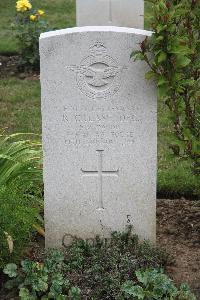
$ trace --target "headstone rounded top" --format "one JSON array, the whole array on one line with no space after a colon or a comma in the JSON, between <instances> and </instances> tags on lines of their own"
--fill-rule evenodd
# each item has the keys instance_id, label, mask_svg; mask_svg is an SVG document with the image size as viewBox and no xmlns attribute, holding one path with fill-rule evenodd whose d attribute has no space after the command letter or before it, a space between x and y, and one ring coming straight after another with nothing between
<instances>
[{"instance_id":1,"label":"headstone rounded top","mask_svg":"<svg viewBox=\"0 0 200 300\"><path fill-rule=\"evenodd\" d=\"M41 34L40 37L40 39L47 38L55 36L70 34L74 33L95 32L107 32L126 33L135 34L139 35L150 36L152 35L152 31L148 31L140 29L123 27L111 26L86 26L82 27L79 27L69 28L53 31L46 32Z\"/></svg>"}]
</instances>

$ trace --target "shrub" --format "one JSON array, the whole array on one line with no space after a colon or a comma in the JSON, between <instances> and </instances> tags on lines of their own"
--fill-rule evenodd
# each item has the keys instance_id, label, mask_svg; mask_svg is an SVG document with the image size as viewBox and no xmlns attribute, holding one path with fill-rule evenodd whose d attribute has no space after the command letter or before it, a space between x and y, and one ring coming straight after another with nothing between
<instances>
[{"instance_id":1,"label":"shrub","mask_svg":"<svg viewBox=\"0 0 200 300\"><path fill-rule=\"evenodd\" d=\"M137 235L132 234L130 226L127 231L123 233L114 232L112 235L111 240L107 242L100 240L97 236L95 243L91 245L86 242L79 240L75 241L67 250L65 262L67 263L66 270L71 274L70 278L75 285L73 275L79 283L79 288L81 288L83 295L89 297L89 299L118 299L122 282L129 279L138 268L144 267L158 267L164 265L167 259L167 255L159 250L158 248L152 246L146 241L140 243Z\"/></svg>"},{"instance_id":2,"label":"shrub","mask_svg":"<svg viewBox=\"0 0 200 300\"><path fill-rule=\"evenodd\" d=\"M175 142L170 147L174 154L182 158L191 157L194 163L194 169L195 173L200 174L200 40L199 36L200 20L200 9L199 0L148 0L153 3L152 10L153 15L150 19L150 24L153 31L152 37L146 38L140 45L141 51L134 51L132 54L135 60L144 60L151 69L146 75L146 79L156 79L159 96L165 102L169 109L174 127L174 132L176 136Z\"/></svg>"},{"instance_id":3,"label":"shrub","mask_svg":"<svg viewBox=\"0 0 200 300\"><path fill-rule=\"evenodd\" d=\"M44 19L45 12L41 9L37 10L33 9L31 2L28 0L18 0L16 4L16 8L17 12L15 20L13 24L13 28L15 32L15 35L17 39L21 57L19 63L21 67L26 68L39 69L39 37L41 33L48 30L48 23Z\"/></svg>"},{"instance_id":4,"label":"shrub","mask_svg":"<svg viewBox=\"0 0 200 300\"><path fill-rule=\"evenodd\" d=\"M122 286L122 291L124 295L123 299L134 299L143 300L164 299L168 300L172 299L177 300L195 300L196 298L190 291L188 286L185 284L181 285L180 289L176 288L171 279L169 279L167 275L164 274L162 270L154 269L149 269L145 270L139 270L135 272L137 282L129 281L125 282Z\"/></svg>"},{"instance_id":5,"label":"shrub","mask_svg":"<svg viewBox=\"0 0 200 300\"><path fill-rule=\"evenodd\" d=\"M0 269L5 266L6 263L14 261L18 261L21 257L22 253L30 238L33 230L32 226L37 220L39 209L38 205L36 202L35 197L26 191L30 188L27 184L26 189L25 188L24 183L18 181L16 182L12 182L11 184L0 187L0 250Z\"/></svg>"}]
</instances>

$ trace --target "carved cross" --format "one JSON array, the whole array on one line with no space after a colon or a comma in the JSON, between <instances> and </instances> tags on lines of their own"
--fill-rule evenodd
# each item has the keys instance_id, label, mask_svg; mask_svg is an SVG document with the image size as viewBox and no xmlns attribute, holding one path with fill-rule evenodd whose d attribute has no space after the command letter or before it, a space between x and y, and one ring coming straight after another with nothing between
<instances>
[{"instance_id":1,"label":"carved cross","mask_svg":"<svg viewBox=\"0 0 200 300\"><path fill-rule=\"evenodd\" d=\"M98 209L104 209L103 198L103 177L106 176L111 176L118 177L119 172L119 168L118 170L111 171L107 171L103 170L103 151L105 150L97 150L98 158L98 169L93 171L94 170L85 170L81 169L81 171L83 174L83 176L93 176L98 177L99 195L99 202Z\"/></svg>"}]
</instances>

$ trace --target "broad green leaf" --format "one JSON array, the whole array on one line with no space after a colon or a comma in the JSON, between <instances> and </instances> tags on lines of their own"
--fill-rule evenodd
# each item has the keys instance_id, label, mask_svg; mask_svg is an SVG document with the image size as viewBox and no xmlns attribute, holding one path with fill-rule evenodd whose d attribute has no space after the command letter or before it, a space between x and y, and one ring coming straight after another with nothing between
<instances>
[{"instance_id":1,"label":"broad green leaf","mask_svg":"<svg viewBox=\"0 0 200 300\"><path fill-rule=\"evenodd\" d=\"M156 40L158 42L163 41L164 37L161 35L157 37Z\"/></svg>"},{"instance_id":2,"label":"broad green leaf","mask_svg":"<svg viewBox=\"0 0 200 300\"><path fill-rule=\"evenodd\" d=\"M186 46L184 45L178 44L174 44L169 48L169 52L173 54L187 55L192 54L192 50Z\"/></svg>"},{"instance_id":3,"label":"broad green leaf","mask_svg":"<svg viewBox=\"0 0 200 300\"><path fill-rule=\"evenodd\" d=\"M164 78L166 77L160 76L158 80L157 85L158 87L168 84L167 80Z\"/></svg>"},{"instance_id":4,"label":"broad green leaf","mask_svg":"<svg viewBox=\"0 0 200 300\"><path fill-rule=\"evenodd\" d=\"M182 55L178 55L176 58L176 66L179 67L185 67L190 64L191 61L192 60L187 57Z\"/></svg>"},{"instance_id":5,"label":"broad green leaf","mask_svg":"<svg viewBox=\"0 0 200 300\"><path fill-rule=\"evenodd\" d=\"M157 33L159 33L167 28L167 25L159 24L158 25L156 28Z\"/></svg>"},{"instance_id":6,"label":"broad green leaf","mask_svg":"<svg viewBox=\"0 0 200 300\"><path fill-rule=\"evenodd\" d=\"M170 88L168 85L164 84L159 86L158 87L158 95L160 98L164 98L168 96L168 92Z\"/></svg>"},{"instance_id":7,"label":"broad green leaf","mask_svg":"<svg viewBox=\"0 0 200 300\"><path fill-rule=\"evenodd\" d=\"M147 272L143 271L139 271L141 270L135 272L137 278L139 282L143 283L145 287L147 285L148 277L148 270Z\"/></svg>"},{"instance_id":8,"label":"broad green leaf","mask_svg":"<svg viewBox=\"0 0 200 300\"><path fill-rule=\"evenodd\" d=\"M131 296L135 297L135 299L142 300L145 298L145 294L143 288L138 285L134 285L133 282L129 281L127 281L124 285L123 283L122 290L123 292L128 295Z\"/></svg>"},{"instance_id":9,"label":"broad green leaf","mask_svg":"<svg viewBox=\"0 0 200 300\"><path fill-rule=\"evenodd\" d=\"M21 300L36 300L37 298L30 294L29 290L25 288L20 288L20 290L19 295Z\"/></svg>"},{"instance_id":10,"label":"broad green leaf","mask_svg":"<svg viewBox=\"0 0 200 300\"><path fill-rule=\"evenodd\" d=\"M158 56L157 59L158 63L160 63L164 61L166 61L167 57L166 53L162 51L161 51Z\"/></svg>"},{"instance_id":11,"label":"broad green leaf","mask_svg":"<svg viewBox=\"0 0 200 300\"><path fill-rule=\"evenodd\" d=\"M134 61L139 60L145 60L145 57L143 53L141 52L139 52L133 56L134 60Z\"/></svg>"},{"instance_id":12,"label":"broad green leaf","mask_svg":"<svg viewBox=\"0 0 200 300\"><path fill-rule=\"evenodd\" d=\"M3 270L4 274L8 275L10 278L13 278L17 276L17 265L13 263L9 263L11 264L7 264Z\"/></svg>"},{"instance_id":13,"label":"broad green leaf","mask_svg":"<svg viewBox=\"0 0 200 300\"><path fill-rule=\"evenodd\" d=\"M192 140L192 134L190 129L188 128L183 128L183 132L185 140Z\"/></svg>"},{"instance_id":14,"label":"broad green leaf","mask_svg":"<svg viewBox=\"0 0 200 300\"><path fill-rule=\"evenodd\" d=\"M77 287L72 287L69 292L69 298L75 300L81 300L81 290Z\"/></svg>"},{"instance_id":15,"label":"broad green leaf","mask_svg":"<svg viewBox=\"0 0 200 300\"><path fill-rule=\"evenodd\" d=\"M196 153L200 153L200 139L199 141L197 140L193 140L192 143L193 151Z\"/></svg>"},{"instance_id":16,"label":"broad green leaf","mask_svg":"<svg viewBox=\"0 0 200 300\"><path fill-rule=\"evenodd\" d=\"M132 51L131 56L130 54L130 58L132 58L139 53L141 52L137 50L138 51Z\"/></svg>"},{"instance_id":17,"label":"broad green leaf","mask_svg":"<svg viewBox=\"0 0 200 300\"><path fill-rule=\"evenodd\" d=\"M151 71L148 71L145 75L145 79L149 80L153 78L154 76L155 78L155 73L154 72L150 70Z\"/></svg>"},{"instance_id":18,"label":"broad green leaf","mask_svg":"<svg viewBox=\"0 0 200 300\"><path fill-rule=\"evenodd\" d=\"M33 287L35 291L39 291L44 292L48 290L48 285L47 281L48 279L48 275L44 275L40 278L38 278L37 283L36 281L33 285Z\"/></svg>"},{"instance_id":19,"label":"broad green leaf","mask_svg":"<svg viewBox=\"0 0 200 300\"><path fill-rule=\"evenodd\" d=\"M56 297L56 300L67 300L68 298L68 297L64 295L60 295Z\"/></svg>"},{"instance_id":20,"label":"broad green leaf","mask_svg":"<svg viewBox=\"0 0 200 300\"><path fill-rule=\"evenodd\" d=\"M16 277L16 278L8 280L5 284L4 287L9 290L16 288L21 284L21 279L20 277Z\"/></svg>"}]
</instances>

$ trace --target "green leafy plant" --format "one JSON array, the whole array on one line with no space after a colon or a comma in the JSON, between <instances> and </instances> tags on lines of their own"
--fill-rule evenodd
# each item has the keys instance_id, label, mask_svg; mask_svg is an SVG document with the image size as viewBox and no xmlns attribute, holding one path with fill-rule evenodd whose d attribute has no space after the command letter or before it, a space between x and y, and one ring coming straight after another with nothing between
<instances>
[{"instance_id":1,"label":"green leafy plant","mask_svg":"<svg viewBox=\"0 0 200 300\"><path fill-rule=\"evenodd\" d=\"M14 180L19 177L24 181L41 182L42 180L42 172L41 163L42 151L40 142L27 139L22 139L22 137L28 137L26 136L35 137L32 135L17 133L18 134L4 135L0 135L0 186L4 185Z\"/></svg>"},{"instance_id":2,"label":"green leafy plant","mask_svg":"<svg viewBox=\"0 0 200 300\"><path fill-rule=\"evenodd\" d=\"M18 276L17 275L17 268L16 264L12 263L9 264L8 263L4 269L4 273L10 277L11 278Z\"/></svg>"},{"instance_id":3,"label":"green leafy plant","mask_svg":"<svg viewBox=\"0 0 200 300\"><path fill-rule=\"evenodd\" d=\"M18 0L16 4L16 8L17 12L16 16L15 21L12 25L15 33L15 36L18 42L18 47L20 51L20 58L19 65L24 68L24 67L29 68L35 69L39 69L39 37L41 33L48 30L48 24L44 18L45 13L42 9L37 10L32 7L31 1L25 0Z\"/></svg>"},{"instance_id":4,"label":"green leafy plant","mask_svg":"<svg viewBox=\"0 0 200 300\"><path fill-rule=\"evenodd\" d=\"M136 60L142 60L146 62L150 69L146 74L146 79L154 79L157 84L159 96L167 105L171 114L171 119L174 125L174 132L176 136L175 142L170 146L174 154L182 158L191 158L195 164L193 169L196 174L200 174L200 37L199 33L200 23L200 5L199 0L148 0L153 4L152 9L152 15L149 21L154 35L145 39L140 46L141 50L132 52L132 57Z\"/></svg>"},{"instance_id":5,"label":"green leafy plant","mask_svg":"<svg viewBox=\"0 0 200 300\"><path fill-rule=\"evenodd\" d=\"M43 207L43 202L41 192L42 175L41 160L42 151L40 142L27 139L27 135L32 138L35 135L19 134L6 135L2 134L0 137L0 237L1 235L0 246L1 250L0 257L0 269L8 262L14 259L19 260L25 247L26 246L33 231L33 226L38 232L41 228L40 225L42 224L40 212ZM21 139L25 137L26 135L26 139Z\"/></svg>"},{"instance_id":6,"label":"green leafy plant","mask_svg":"<svg viewBox=\"0 0 200 300\"><path fill-rule=\"evenodd\" d=\"M164 265L167 259L167 255L155 247L146 242L139 242L138 237L132 233L130 226L125 233L113 233L110 240L97 239L85 241L75 238L71 245L66 247L65 251L54 250L46 253L45 257L39 257L40 263L31 261L24 261L21 268L18 268L18 276L7 283L7 287L13 288L19 286L21 295L27 295L36 299L65 299L80 299L81 292L81 299L118 299L121 294L121 284L126 280L131 279L132 274L139 268L144 267L158 267ZM12 265L9 272L5 269L7 274L12 273L13 267Z\"/></svg>"},{"instance_id":7,"label":"green leafy plant","mask_svg":"<svg viewBox=\"0 0 200 300\"><path fill-rule=\"evenodd\" d=\"M57 250L51 250L48 254L47 258L44 261L44 263L29 261L31 260L26 260L22 261L22 268L18 270L16 265L12 264L7 265L4 269L4 273L8 274L10 278L17 277L7 282L7 288L11 288L19 286L19 293L20 299L24 300L37 299L54 299L61 300L68 299L79 300L81 293L79 288L72 286L67 278L64 273L64 256L62 252ZM14 268L15 272L12 272Z\"/></svg>"},{"instance_id":8,"label":"green leafy plant","mask_svg":"<svg viewBox=\"0 0 200 300\"><path fill-rule=\"evenodd\" d=\"M162 270L154 269L148 269L146 270L139 270L135 272L136 277L136 281L129 281L125 282L122 286L122 291L124 294L125 299L151 300L155 299L176 300L195 300L196 298L190 291L188 286L184 284L181 285L180 289L176 288L172 281L168 276L164 274ZM139 284L136 283L139 282Z\"/></svg>"},{"instance_id":9,"label":"green leafy plant","mask_svg":"<svg viewBox=\"0 0 200 300\"><path fill-rule=\"evenodd\" d=\"M4 272L12 277L6 284L7 288L13 289L18 287L21 299L57 299L55 300L70 299L76 300L83 299L98 299L121 300L129 298L134 299L162 299L193 300L187 287L183 285L179 291L165 274L159 271L160 267L165 265L168 256L155 247L146 242L139 242L138 237L132 233L130 226L127 231L123 233L114 232L110 240L101 239L98 237L84 241L71 236L74 240L71 245L65 246L64 242L66 237L63 238L63 245L66 248L62 250L50 250L44 256L38 257L38 262L27 260L23 261L20 268L13 264L5 267ZM177 291L179 298L138 298L136 293L137 289L141 294L149 290L149 292L155 291L155 295L162 294L171 295ZM133 289L136 296L132 297ZM147 271L139 271L141 268ZM184 298L187 294L189 298ZM136 284L140 287L135 288ZM132 275L136 273L136 277Z\"/></svg>"},{"instance_id":10,"label":"green leafy plant","mask_svg":"<svg viewBox=\"0 0 200 300\"><path fill-rule=\"evenodd\" d=\"M157 248L150 245L147 241L143 242L139 242L138 236L132 233L132 228L128 227L126 232L122 233L114 232L110 240L102 240L97 237L96 240L82 241L84 240L75 240L73 244L66 249L66 256L65 260L67 272L73 275L70 279L74 285L75 284L73 276L74 276L79 283L83 295L87 296L91 299L119 299L121 283L130 277L132 273L139 268L144 267L158 267L165 264L168 256ZM88 291L90 291L89 296Z\"/></svg>"}]
</instances>

